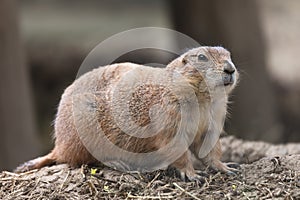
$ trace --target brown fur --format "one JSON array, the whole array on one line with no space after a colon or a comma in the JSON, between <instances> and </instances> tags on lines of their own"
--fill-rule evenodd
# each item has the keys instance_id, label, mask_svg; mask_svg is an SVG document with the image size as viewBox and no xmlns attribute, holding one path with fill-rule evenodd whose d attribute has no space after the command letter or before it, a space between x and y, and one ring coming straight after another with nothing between
<instances>
[{"instance_id":1,"label":"brown fur","mask_svg":"<svg viewBox=\"0 0 300 200\"><path fill-rule=\"evenodd\" d=\"M83 75L67 88L62 96L55 121L55 146L51 153L47 155L28 162L22 165L16 169L17 172L38 168L55 163L67 163L72 166L77 166L84 164L97 163L98 161L87 151L78 135L74 120L72 104L74 95L79 94L91 93L95 94L95 104L89 105L89 109L96 111L97 119L99 125L108 139L116 145L130 152L142 153L153 152L165 146L175 136L181 116L180 113L179 101L184 97L174 95L171 90L158 84L145 84L137 88L132 95L129 104L129 111L135 123L142 127L149 125L150 121L149 113L150 109L153 105L158 105L166 109L167 116L170 116L163 123L167 125L163 130L148 138L139 138L125 134L114 122L112 115L112 96L110 96L112 88L116 87L119 81L125 73L133 69L143 69L137 77L142 76L143 70L147 73L162 70L170 74L176 71L182 75L188 81L190 89L192 88L199 102L202 118L196 135L193 142L188 150L181 155L172 165L179 170L189 178L192 179L195 175L192 159L192 155L199 161L220 170L225 171L230 170L220 161L221 153L221 148L219 140L213 149L203 158L199 158L198 153L206 134L212 134L208 132L209 123L214 119L214 114L210 113L212 109L212 98L209 90L212 86L206 83L223 84L219 81L216 82L217 76L224 75L224 61L230 60L230 53L222 47L200 47L189 51L173 61L164 69L156 69L130 63L126 63L116 64L96 69ZM186 93L187 87L180 83L175 83L176 87L172 88L182 94ZM199 53L206 55L209 61L205 62L196 61ZM231 85L226 87L227 95L233 88L236 81ZM207 72L212 69L216 76L208 76ZM221 106L226 106L227 100L227 96L226 98ZM90 130L87 127L86 132L88 138ZM164 78L172 81L171 75ZM126 124L126 119L119 119ZM219 87L216 84L212 87Z\"/></svg>"}]
</instances>

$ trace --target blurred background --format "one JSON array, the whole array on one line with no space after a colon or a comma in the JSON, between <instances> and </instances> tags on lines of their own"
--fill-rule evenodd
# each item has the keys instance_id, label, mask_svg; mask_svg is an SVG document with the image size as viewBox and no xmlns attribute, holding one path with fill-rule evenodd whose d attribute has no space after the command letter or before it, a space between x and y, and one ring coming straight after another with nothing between
<instances>
[{"instance_id":1,"label":"blurred background","mask_svg":"<svg viewBox=\"0 0 300 200\"><path fill-rule=\"evenodd\" d=\"M129 29L148 26L163 27L176 30L188 35L203 45L221 45L228 49L232 52L233 61L239 69L241 74L241 81L231 97L230 116L226 123L225 129L228 134L249 140L260 140L276 143L300 142L300 64L297 58L300 51L300 1L296 0L247 0L243 1L235 0L150 0L87 0L83 1L75 0L46 0L42 1L34 0L21 1L11 0L0 0L0 7L0 165L0 169L11 170L24 161L46 153L53 147L52 135L53 131L53 121L61 95L66 87L74 81L78 70L84 58L98 43L115 34ZM138 52L122 56L117 62L130 61L140 63L158 53L151 49L147 54ZM167 62L171 59L166 53L161 62Z\"/></svg>"}]
</instances>

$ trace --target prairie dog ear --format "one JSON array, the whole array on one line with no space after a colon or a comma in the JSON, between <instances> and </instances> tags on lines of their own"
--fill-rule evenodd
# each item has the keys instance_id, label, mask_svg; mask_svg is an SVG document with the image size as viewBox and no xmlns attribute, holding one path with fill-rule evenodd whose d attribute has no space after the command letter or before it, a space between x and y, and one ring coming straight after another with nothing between
<instances>
[{"instance_id":1,"label":"prairie dog ear","mask_svg":"<svg viewBox=\"0 0 300 200\"><path fill-rule=\"evenodd\" d=\"M183 66L184 65L188 63L187 56L183 56L182 59Z\"/></svg>"},{"instance_id":2,"label":"prairie dog ear","mask_svg":"<svg viewBox=\"0 0 300 200\"><path fill-rule=\"evenodd\" d=\"M177 58L170 62L167 66L168 69L181 69L183 66L187 64L187 61L186 56L181 56Z\"/></svg>"}]
</instances>

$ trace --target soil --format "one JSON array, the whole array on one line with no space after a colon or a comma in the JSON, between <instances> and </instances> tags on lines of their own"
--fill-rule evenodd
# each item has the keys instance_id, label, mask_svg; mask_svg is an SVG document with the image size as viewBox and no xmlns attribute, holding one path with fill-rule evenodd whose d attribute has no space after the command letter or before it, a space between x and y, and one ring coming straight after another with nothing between
<instances>
[{"instance_id":1,"label":"soil","mask_svg":"<svg viewBox=\"0 0 300 200\"><path fill-rule=\"evenodd\" d=\"M247 142L231 137L222 138L222 143L224 146L224 158L246 164L240 164L240 172L236 174L225 174L208 169L202 172L203 180L194 182L182 181L174 169L163 170L150 173L125 173L117 171L102 166L88 166L84 165L79 168L71 168L65 164L56 165L19 174L3 171L0 175L0 199L300 199L300 144L273 145L262 142ZM291 151L294 155L289 155Z\"/></svg>"}]
</instances>

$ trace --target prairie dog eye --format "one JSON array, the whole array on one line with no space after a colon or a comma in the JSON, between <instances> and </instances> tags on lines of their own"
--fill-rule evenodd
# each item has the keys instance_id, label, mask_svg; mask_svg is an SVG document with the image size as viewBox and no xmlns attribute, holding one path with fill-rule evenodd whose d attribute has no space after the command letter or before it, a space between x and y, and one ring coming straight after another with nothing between
<instances>
[{"instance_id":1,"label":"prairie dog eye","mask_svg":"<svg viewBox=\"0 0 300 200\"><path fill-rule=\"evenodd\" d=\"M207 62L208 60L208 59L205 55L201 54L199 54L198 57L198 61Z\"/></svg>"}]
</instances>

